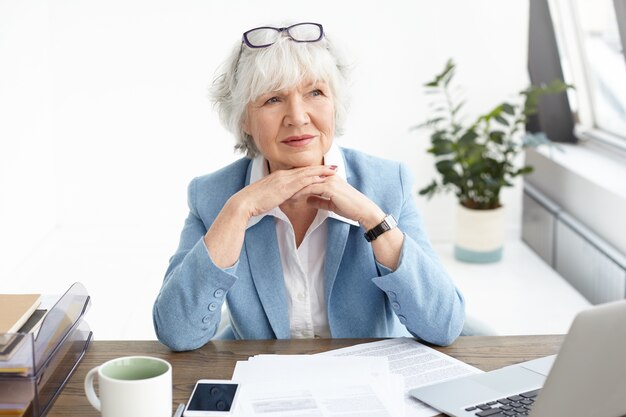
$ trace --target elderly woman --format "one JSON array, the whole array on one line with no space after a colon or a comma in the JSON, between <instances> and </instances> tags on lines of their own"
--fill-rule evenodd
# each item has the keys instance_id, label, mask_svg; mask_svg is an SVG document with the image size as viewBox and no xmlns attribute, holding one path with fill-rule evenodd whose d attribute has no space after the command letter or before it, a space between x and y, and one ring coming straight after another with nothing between
<instances>
[{"instance_id":1,"label":"elderly woman","mask_svg":"<svg viewBox=\"0 0 626 417\"><path fill-rule=\"evenodd\" d=\"M439 262L428 241L415 204L409 170L400 164L339 147L334 139L342 130L346 112L345 68L319 23L301 23L286 27L262 27L248 30L226 63L224 73L215 80L212 92L223 123L238 139L236 147L247 156L211 174L193 179L188 190L189 215L185 223L177 251L172 258L153 310L154 324L159 340L174 350L198 349L214 337L243 339L302 338L351 338L413 336L433 344L448 345L460 334L464 320L464 300ZM228 304L229 324L218 334L223 303Z\"/></svg>"}]
</instances>

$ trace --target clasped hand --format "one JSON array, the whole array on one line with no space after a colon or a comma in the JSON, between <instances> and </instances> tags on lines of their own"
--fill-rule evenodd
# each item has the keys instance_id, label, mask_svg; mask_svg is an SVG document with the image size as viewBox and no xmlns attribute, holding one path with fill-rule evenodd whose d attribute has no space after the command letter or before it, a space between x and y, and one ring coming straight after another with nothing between
<instances>
[{"instance_id":1,"label":"clasped hand","mask_svg":"<svg viewBox=\"0 0 626 417\"><path fill-rule=\"evenodd\" d=\"M288 201L296 202L304 200L311 206L320 209L331 211L341 216L362 223L366 216L380 220L382 212L378 206L336 174L336 167L320 165L286 170L278 170L271 173L260 180L246 187L237 193L237 198L245 207L250 217L262 214Z\"/></svg>"}]
</instances>

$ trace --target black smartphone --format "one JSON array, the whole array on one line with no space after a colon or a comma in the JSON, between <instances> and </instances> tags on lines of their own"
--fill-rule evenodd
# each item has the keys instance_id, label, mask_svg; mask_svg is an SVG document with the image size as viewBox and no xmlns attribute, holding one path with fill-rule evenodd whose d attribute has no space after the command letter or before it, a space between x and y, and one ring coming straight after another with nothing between
<instances>
[{"instance_id":1,"label":"black smartphone","mask_svg":"<svg viewBox=\"0 0 626 417\"><path fill-rule=\"evenodd\" d=\"M183 417L202 417L229 416L234 412L237 402L237 398L239 390L239 384L228 380L211 380L205 379L197 381L184 412Z\"/></svg>"}]
</instances>

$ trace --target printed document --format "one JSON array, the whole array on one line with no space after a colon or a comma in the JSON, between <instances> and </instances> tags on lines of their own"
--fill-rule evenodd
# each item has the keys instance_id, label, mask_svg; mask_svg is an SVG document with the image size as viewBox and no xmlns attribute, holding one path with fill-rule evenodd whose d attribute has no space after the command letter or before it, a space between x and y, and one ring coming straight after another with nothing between
<instances>
[{"instance_id":1,"label":"printed document","mask_svg":"<svg viewBox=\"0 0 626 417\"><path fill-rule=\"evenodd\" d=\"M404 384L405 417L428 417L440 414L441 413L407 394L411 389L466 375L484 372L478 369L409 338L395 338L369 343L361 344L349 347L321 353L315 356L323 356L346 357L351 356L384 357L388 359L390 372L403 377Z\"/></svg>"},{"instance_id":2,"label":"printed document","mask_svg":"<svg viewBox=\"0 0 626 417\"><path fill-rule=\"evenodd\" d=\"M237 415L272 417L352 417L356 415L363 417L393 417L404 415L403 388L402 378L389 372L388 358L380 357L325 357L310 355L258 355L245 361L237 362L232 379L240 384L239 407Z\"/></svg>"}]
</instances>

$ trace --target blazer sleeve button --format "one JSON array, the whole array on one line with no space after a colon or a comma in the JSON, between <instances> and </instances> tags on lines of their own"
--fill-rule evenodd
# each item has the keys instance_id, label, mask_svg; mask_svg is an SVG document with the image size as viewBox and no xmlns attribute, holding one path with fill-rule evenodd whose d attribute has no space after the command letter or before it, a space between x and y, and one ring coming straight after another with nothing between
<instances>
[{"instance_id":1,"label":"blazer sleeve button","mask_svg":"<svg viewBox=\"0 0 626 417\"><path fill-rule=\"evenodd\" d=\"M406 324L406 320L407 321L405 316L399 315L398 314L398 318L401 324Z\"/></svg>"},{"instance_id":2,"label":"blazer sleeve button","mask_svg":"<svg viewBox=\"0 0 626 417\"><path fill-rule=\"evenodd\" d=\"M205 316L204 318L203 316L202 322L206 324L207 323L210 321L210 317L209 316Z\"/></svg>"},{"instance_id":3,"label":"blazer sleeve button","mask_svg":"<svg viewBox=\"0 0 626 417\"><path fill-rule=\"evenodd\" d=\"M210 303L208 306L208 310L211 311L215 311L217 308L218 307L216 303Z\"/></svg>"}]
</instances>

